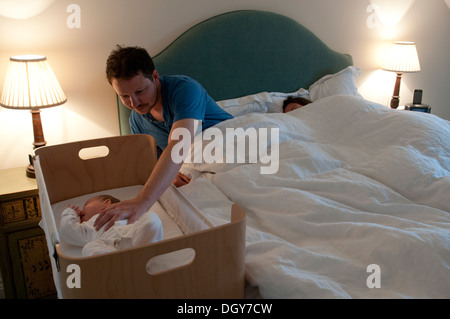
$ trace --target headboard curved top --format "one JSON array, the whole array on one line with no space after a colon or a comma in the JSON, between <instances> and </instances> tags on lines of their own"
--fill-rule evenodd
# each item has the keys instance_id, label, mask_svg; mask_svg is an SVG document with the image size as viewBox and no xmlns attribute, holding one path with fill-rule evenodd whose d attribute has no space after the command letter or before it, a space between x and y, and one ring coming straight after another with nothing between
<instances>
[{"instance_id":1,"label":"headboard curved top","mask_svg":"<svg viewBox=\"0 0 450 319\"><path fill-rule=\"evenodd\" d=\"M180 74L190 76L202 84L211 96L217 101L263 92L293 92L301 88L307 88L322 76L338 72L353 63L350 55L339 53L331 49L310 31L296 21L281 15L264 11L242 10L222 14L203 21L184 32L165 49L152 58L160 75ZM122 106L119 98L119 119L121 134L129 134L129 110Z\"/></svg>"}]
</instances>

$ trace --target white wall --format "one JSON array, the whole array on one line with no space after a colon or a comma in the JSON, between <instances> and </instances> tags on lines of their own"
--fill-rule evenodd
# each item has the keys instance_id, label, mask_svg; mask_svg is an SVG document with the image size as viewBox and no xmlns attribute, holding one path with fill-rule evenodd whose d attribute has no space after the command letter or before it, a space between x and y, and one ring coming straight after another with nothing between
<instances>
[{"instance_id":1,"label":"white wall","mask_svg":"<svg viewBox=\"0 0 450 319\"><path fill-rule=\"evenodd\" d=\"M450 120L450 106L446 95L450 90L450 74L448 58L450 51L450 10L445 0L234 0L33 0L34 5L42 3L42 8L37 7L35 12L42 12L26 19L17 19L6 17L15 14L23 14L20 4L31 0L0 0L0 87L2 87L9 57L18 54L41 54L47 57L68 98L68 102L62 106L43 110L41 114L46 138L49 145L78 140L118 135L118 129L115 96L104 75L105 60L115 44L138 45L147 48L151 55L155 55L186 29L207 18L224 12L242 9L255 9L271 11L291 17L311 30L333 49L353 56L354 64L361 68L362 75L357 79L361 94L368 99L387 105L393 89L394 74L378 70L383 58L392 42L396 40L416 41L422 68L420 73L404 75L401 90L401 103L411 102L413 89L419 88L424 90L424 103L432 105L432 113ZM26 111L17 111L0 108L0 169L27 165L27 155L32 149L33 137L30 112ZM65 12L71 3L80 7L81 28L69 28L67 22L75 12ZM374 14L373 8L381 9L379 17ZM11 3L17 4L19 9L12 8ZM26 8L33 9L29 4Z\"/></svg>"}]
</instances>

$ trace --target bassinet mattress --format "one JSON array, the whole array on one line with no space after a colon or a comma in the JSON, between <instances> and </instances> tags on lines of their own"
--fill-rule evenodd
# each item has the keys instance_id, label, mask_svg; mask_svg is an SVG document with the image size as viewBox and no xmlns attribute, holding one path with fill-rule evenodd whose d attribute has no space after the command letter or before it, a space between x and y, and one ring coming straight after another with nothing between
<instances>
[{"instance_id":1,"label":"bassinet mattress","mask_svg":"<svg viewBox=\"0 0 450 319\"><path fill-rule=\"evenodd\" d=\"M62 211L63 212L68 206L78 206L81 208L89 198L103 194L108 194L117 198L122 201L133 198L137 195L142 188L141 184L132 186L102 191L90 194L86 194L81 196L56 203L51 206L55 220L56 225L59 230ZM150 209L149 211L157 213L162 223L164 234L163 240L184 235L184 233L173 219L169 216L164 208L158 200ZM73 245L60 241L60 245L63 252L67 255L73 257L81 257L81 253L82 247Z\"/></svg>"}]
</instances>

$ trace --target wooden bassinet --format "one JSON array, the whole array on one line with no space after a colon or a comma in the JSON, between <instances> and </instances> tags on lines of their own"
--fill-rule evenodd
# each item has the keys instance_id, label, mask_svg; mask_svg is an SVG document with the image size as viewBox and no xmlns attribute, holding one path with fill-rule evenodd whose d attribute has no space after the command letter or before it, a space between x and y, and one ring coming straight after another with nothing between
<instances>
[{"instance_id":1,"label":"wooden bassinet","mask_svg":"<svg viewBox=\"0 0 450 319\"><path fill-rule=\"evenodd\" d=\"M237 205L232 205L231 222L218 226L213 226L195 206L191 204L181 192L173 186L168 189L158 201L168 215L180 228L182 235L144 246L101 255L86 257L75 256L66 251L59 239L57 222L60 212L55 209L57 204L85 195L144 184L156 163L156 147L153 137L146 135L129 135L123 136L83 141L39 148L35 152L35 163L41 206L43 215L41 225L45 232L52 264L55 283L59 298L244 298L245 212ZM194 251L194 256L186 263L155 273L148 273L148 263L153 258L187 250ZM100 154L92 157L83 155L85 150L100 150Z\"/></svg>"}]
</instances>

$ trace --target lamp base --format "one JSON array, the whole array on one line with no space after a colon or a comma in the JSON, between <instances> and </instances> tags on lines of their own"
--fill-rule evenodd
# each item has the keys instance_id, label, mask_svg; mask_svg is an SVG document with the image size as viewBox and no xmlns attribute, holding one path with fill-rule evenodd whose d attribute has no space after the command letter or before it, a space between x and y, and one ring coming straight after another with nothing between
<instances>
[{"instance_id":1,"label":"lamp base","mask_svg":"<svg viewBox=\"0 0 450 319\"><path fill-rule=\"evenodd\" d=\"M391 99L390 106L390 108L395 109L397 109L399 105L399 99L398 97L394 97L394 95Z\"/></svg>"},{"instance_id":2,"label":"lamp base","mask_svg":"<svg viewBox=\"0 0 450 319\"><path fill-rule=\"evenodd\" d=\"M29 163L26 169L26 176L30 178L36 178L35 170L33 164L33 159L32 155L29 155Z\"/></svg>"},{"instance_id":3,"label":"lamp base","mask_svg":"<svg viewBox=\"0 0 450 319\"><path fill-rule=\"evenodd\" d=\"M30 178L36 178L34 167L32 165L28 165L26 169L26 176Z\"/></svg>"},{"instance_id":4,"label":"lamp base","mask_svg":"<svg viewBox=\"0 0 450 319\"><path fill-rule=\"evenodd\" d=\"M397 73L395 85L393 95L390 103L390 107L393 109L397 109L399 105L399 96L401 81L402 73Z\"/></svg>"},{"instance_id":5,"label":"lamp base","mask_svg":"<svg viewBox=\"0 0 450 319\"><path fill-rule=\"evenodd\" d=\"M33 148L36 149L38 148L46 145L46 142L44 138L44 133L42 127L41 119L40 114L40 109L31 109L33 128L34 137ZM36 176L33 164L33 156L29 154L29 165L27 166L26 173L27 177L32 178L36 178Z\"/></svg>"}]
</instances>

